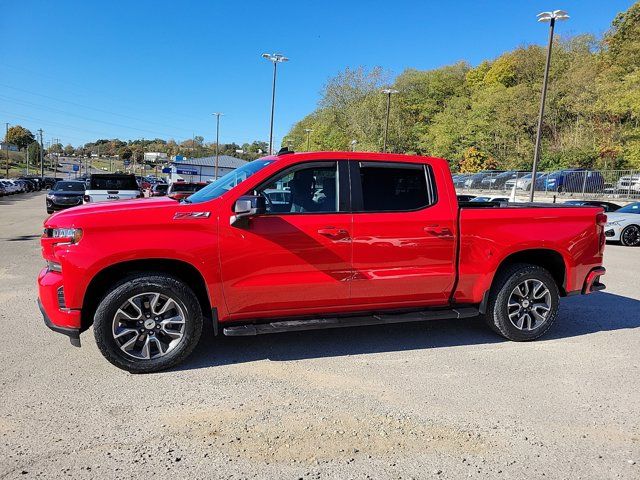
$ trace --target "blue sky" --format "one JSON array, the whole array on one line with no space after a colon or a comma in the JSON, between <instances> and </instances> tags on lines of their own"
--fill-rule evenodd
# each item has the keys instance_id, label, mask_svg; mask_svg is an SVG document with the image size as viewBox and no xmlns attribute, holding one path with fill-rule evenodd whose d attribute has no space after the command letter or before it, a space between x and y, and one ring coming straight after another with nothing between
<instances>
[{"instance_id":1,"label":"blue sky","mask_svg":"<svg viewBox=\"0 0 640 480\"><path fill-rule=\"evenodd\" d=\"M4 3L0 20L0 123L21 124L33 130L43 128L46 141L55 137L74 145L101 138L173 138L180 142L194 134L204 136L207 142L215 141L214 111L224 112L221 122L221 142L268 140L272 66L259 56L264 52L282 52L292 60L279 68L274 134L277 146L292 124L314 109L325 81L348 66L381 66L396 75L407 68L430 69L465 59L473 65L524 44L545 44L548 28L534 20L538 12L551 9L568 9L572 19L559 25L557 32L563 36L587 33L604 34L616 14L634 3L630 0L548 0L374 1L181 1L74 1L68 0L48 1L23 0Z\"/></svg>"}]
</instances>

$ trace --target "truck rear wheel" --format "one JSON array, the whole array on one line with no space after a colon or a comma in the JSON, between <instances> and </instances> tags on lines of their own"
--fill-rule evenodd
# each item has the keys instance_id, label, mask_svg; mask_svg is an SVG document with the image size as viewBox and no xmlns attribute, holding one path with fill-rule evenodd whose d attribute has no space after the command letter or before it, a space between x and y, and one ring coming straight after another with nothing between
<instances>
[{"instance_id":1,"label":"truck rear wheel","mask_svg":"<svg viewBox=\"0 0 640 480\"><path fill-rule=\"evenodd\" d=\"M202 329L202 313L197 297L191 289L181 281L172 277L150 274L137 274L114 286L104 297L99 304L94 317L94 333L98 348L108 361L120 368L133 373L148 373L167 369L181 362L191 353L198 343Z\"/></svg>"},{"instance_id":2,"label":"truck rear wheel","mask_svg":"<svg viewBox=\"0 0 640 480\"><path fill-rule=\"evenodd\" d=\"M512 341L530 341L542 336L551 326L556 319L559 305L559 293L555 280L547 270L539 266L528 264L514 264L501 271L495 279L489 297L485 318L490 327L499 334Z\"/></svg>"}]
</instances>

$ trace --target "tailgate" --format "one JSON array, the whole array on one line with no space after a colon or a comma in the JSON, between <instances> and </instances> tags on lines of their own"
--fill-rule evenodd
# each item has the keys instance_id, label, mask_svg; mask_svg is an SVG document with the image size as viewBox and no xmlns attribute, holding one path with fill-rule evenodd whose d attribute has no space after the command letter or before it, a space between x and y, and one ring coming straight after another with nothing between
<instances>
[{"instance_id":1,"label":"tailgate","mask_svg":"<svg viewBox=\"0 0 640 480\"><path fill-rule=\"evenodd\" d=\"M140 191L136 190L87 190L85 194L85 202L98 202L103 201L122 200L140 198Z\"/></svg>"}]
</instances>

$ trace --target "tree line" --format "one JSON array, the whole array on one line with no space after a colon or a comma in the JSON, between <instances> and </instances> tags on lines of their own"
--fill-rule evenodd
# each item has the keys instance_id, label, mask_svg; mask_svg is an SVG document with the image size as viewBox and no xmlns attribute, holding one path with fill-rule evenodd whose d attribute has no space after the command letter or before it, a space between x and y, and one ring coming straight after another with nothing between
<instances>
[{"instance_id":1,"label":"tree line","mask_svg":"<svg viewBox=\"0 0 640 480\"><path fill-rule=\"evenodd\" d=\"M75 147L69 144L64 146L60 143L51 144L45 150L45 154L73 155L85 157L96 155L107 157L118 157L123 160L130 160L136 163L143 163L144 152L157 152L166 153L169 157L177 155L188 157L202 157L215 155L216 149L215 143L205 143L203 136L195 136L179 143L172 139L139 139L126 141L118 139L101 139L81 145ZM5 137L5 142L15 145L22 151L26 149L31 165L38 165L40 156L40 146L32 131L20 125L15 125L9 128ZM266 154L268 150L268 142L254 141L250 143L239 144L232 142L219 145L219 154L232 156L246 160L253 160Z\"/></svg>"},{"instance_id":2,"label":"tree line","mask_svg":"<svg viewBox=\"0 0 640 480\"><path fill-rule=\"evenodd\" d=\"M299 150L329 150L350 150L354 145L357 150L380 151L382 147L387 98L380 90L389 87L399 91L391 99L387 151L446 157L455 170L476 171L485 168L531 169L546 51L544 46L523 46L474 67L464 62L427 71L408 69L393 78L381 68L348 68L326 83L316 109L294 125L282 142ZM640 168L640 1L613 20L610 30L600 39L590 34L560 39L554 43L546 107L542 133L541 168L552 169L573 167L617 169L622 168Z\"/></svg>"}]
</instances>

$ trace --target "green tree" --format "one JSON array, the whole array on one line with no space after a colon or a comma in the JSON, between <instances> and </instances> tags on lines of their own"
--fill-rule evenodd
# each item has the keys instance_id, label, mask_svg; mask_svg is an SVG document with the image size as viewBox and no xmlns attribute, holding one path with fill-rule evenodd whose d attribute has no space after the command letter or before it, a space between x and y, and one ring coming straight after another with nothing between
<instances>
[{"instance_id":1,"label":"green tree","mask_svg":"<svg viewBox=\"0 0 640 480\"><path fill-rule=\"evenodd\" d=\"M16 145L19 149L23 149L36 140L31 131L19 125L16 125L9 128L5 136L5 141L11 144Z\"/></svg>"}]
</instances>

